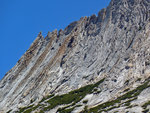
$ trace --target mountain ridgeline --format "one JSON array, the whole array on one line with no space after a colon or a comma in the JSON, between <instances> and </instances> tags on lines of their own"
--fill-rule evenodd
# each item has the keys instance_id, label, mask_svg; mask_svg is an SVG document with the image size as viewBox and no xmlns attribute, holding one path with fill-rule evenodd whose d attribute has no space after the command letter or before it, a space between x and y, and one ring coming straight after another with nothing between
<instances>
[{"instance_id":1,"label":"mountain ridgeline","mask_svg":"<svg viewBox=\"0 0 150 113\"><path fill-rule=\"evenodd\" d=\"M45 38L44 38L40 32L37 37L30 47L11 70L8 72L0 82L0 113L102 113L146 113L150 112L150 0L112 0L107 8L102 9L97 16L93 15L89 17L83 17L78 21L76 21L67 26L64 30L49 32Z\"/></svg>"}]
</instances>

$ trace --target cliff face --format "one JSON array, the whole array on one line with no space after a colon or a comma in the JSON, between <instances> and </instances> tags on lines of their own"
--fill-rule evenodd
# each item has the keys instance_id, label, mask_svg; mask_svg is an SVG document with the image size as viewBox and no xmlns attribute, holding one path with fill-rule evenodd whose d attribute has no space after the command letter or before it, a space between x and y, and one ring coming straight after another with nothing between
<instances>
[{"instance_id":1,"label":"cliff face","mask_svg":"<svg viewBox=\"0 0 150 113\"><path fill-rule=\"evenodd\" d=\"M78 21L72 23L63 30L58 31L49 32L45 38L40 33L31 46L12 69L10 70L0 82L0 113L4 113L10 110L10 112L24 112L28 110L28 112L43 112L54 113L58 112L63 113L74 113L83 112L87 113L107 112L113 112L117 111L121 113L129 111L130 113L133 112L141 113L142 111L150 109L150 87L150 41L150 0L112 0L107 8L100 11L97 16L93 15L89 17L83 17Z\"/></svg>"}]
</instances>

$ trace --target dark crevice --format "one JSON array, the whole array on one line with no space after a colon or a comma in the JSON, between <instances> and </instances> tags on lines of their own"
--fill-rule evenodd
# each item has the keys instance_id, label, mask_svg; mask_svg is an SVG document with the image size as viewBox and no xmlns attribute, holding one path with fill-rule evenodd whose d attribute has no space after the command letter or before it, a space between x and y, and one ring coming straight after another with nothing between
<instances>
[{"instance_id":1,"label":"dark crevice","mask_svg":"<svg viewBox=\"0 0 150 113\"><path fill-rule=\"evenodd\" d=\"M72 44L74 40L74 38L73 36L70 40L70 42L69 42L67 47L70 48L72 48Z\"/></svg>"},{"instance_id":2,"label":"dark crevice","mask_svg":"<svg viewBox=\"0 0 150 113\"><path fill-rule=\"evenodd\" d=\"M132 46L134 39L134 38L133 38L130 43L126 50L127 50Z\"/></svg>"}]
</instances>

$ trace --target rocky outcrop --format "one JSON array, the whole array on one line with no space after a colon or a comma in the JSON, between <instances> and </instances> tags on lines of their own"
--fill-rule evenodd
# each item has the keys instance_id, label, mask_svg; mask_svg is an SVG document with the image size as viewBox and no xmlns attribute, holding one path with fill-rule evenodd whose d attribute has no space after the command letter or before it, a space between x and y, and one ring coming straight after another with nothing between
<instances>
[{"instance_id":1,"label":"rocky outcrop","mask_svg":"<svg viewBox=\"0 0 150 113\"><path fill-rule=\"evenodd\" d=\"M149 111L150 107L149 89L150 67L150 0L112 0L107 8L100 11L97 16L93 15L89 17L83 17L78 21L72 23L63 30L50 32L48 34L45 38L40 33L29 49L21 58L17 63L5 76L0 82L0 112L5 113L10 110L10 112L24 112L28 110L28 112L47 112L51 113L60 112L70 113L87 112L91 113L94 112L118 112L122 113L127 112L133 112L140 113L143 111ZM71 94L75 97L73 100Z\"/></svg>"}]
</instances>

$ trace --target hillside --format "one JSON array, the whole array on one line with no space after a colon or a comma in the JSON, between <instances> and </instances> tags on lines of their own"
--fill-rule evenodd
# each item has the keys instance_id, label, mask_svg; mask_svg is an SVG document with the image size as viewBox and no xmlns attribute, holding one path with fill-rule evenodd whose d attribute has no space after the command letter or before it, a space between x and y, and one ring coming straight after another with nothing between
<instances>
[{"instance_id":1,"label":"hillside","mask_svg":"<svg viewBox=\"0 0 150 113\"><path fill-rule=\"evenodd\" d=\"M59 31L55 30L52 32L48 32L47 36L44 38L40 32L35 40L30 47L17 63L4 77L0 82L0 113L44 113L99 113L103 112L110 113L145 113L150 112L150 0L112 0L107 8L102 9L97 16L93 15L89 17L82 17L80 20L73 22L64 29Z\"/></svg>"}]
</instances>

